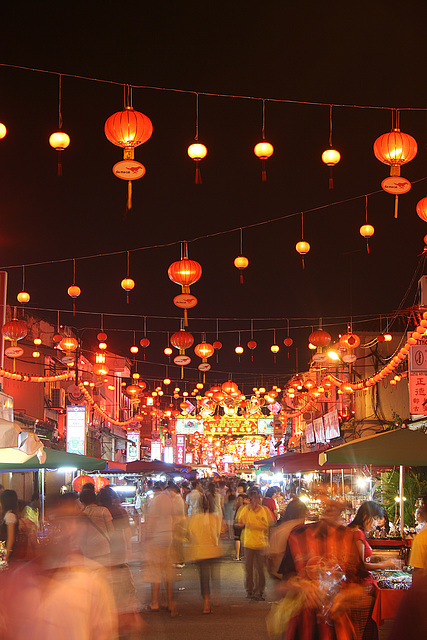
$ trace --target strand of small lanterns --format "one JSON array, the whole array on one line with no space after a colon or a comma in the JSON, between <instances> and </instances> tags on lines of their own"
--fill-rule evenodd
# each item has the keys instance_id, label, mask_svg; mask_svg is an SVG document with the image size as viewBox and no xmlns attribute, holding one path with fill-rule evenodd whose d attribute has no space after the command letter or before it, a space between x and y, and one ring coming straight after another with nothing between
<instances>
[{"instance_id":1,"label":"strand of small lanterns","mask_svg":"<svg viewBox=\"0 0 427 640\"><path fill-rule=\"evenodd\" d=\"M84 396L86 400L100 416L104 418L108 422L117 426L126 427L138 420L138 417L133 417L125 421L120 421L113 418L106 413L95 401L91 395L87 390L83 383L80 382L78 385Z\"/></svg>"},{"instance_id":2,"label":"strand of small lanterns","mask_svg":"<svg viewBox=\"0 0 427 640\"><path fill-rule=\"evenodd\" d=\"M0 377L4 377L10 379L20 382L26 382L39 383L52 382L72 379L75 375L74 371L69 371L62 374L55 375L51 376L35 376L27 374L16 373L8 371L4 369L0 369Z\"/></svg>"}]
</instances>

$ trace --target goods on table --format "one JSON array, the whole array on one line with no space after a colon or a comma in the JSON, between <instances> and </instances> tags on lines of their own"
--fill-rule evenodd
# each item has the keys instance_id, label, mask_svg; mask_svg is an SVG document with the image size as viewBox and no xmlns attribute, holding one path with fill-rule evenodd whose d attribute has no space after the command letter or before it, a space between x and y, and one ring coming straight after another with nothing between
<instances>
[{"instance_id":1,"label":"goods on table","mask_svg":"<svg viewBox=\"0 0 427 640\"><path fill-rule=\"evenodd\" d=\"M406 590L410 588L412 583L412 575L406 572L397 570L382 570L378 571L372 572L373 577L377 580L378 587L382 589L395 589Z\"/></svg>"}]
</instances>

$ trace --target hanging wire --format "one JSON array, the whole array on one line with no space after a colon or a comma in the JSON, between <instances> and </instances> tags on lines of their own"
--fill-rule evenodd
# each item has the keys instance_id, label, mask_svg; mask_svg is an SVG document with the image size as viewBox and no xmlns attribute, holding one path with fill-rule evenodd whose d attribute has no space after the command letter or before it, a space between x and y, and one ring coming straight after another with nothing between
<instances>
[{"instance_id":1,"label":"hanging wire","mask_svg":"<svg viewBox=\"0 0 427 640\"><path fill-rule=\"evenodd\" d=\"M62 111L62 76L63 75L59 74L59 79L58 85L59 83L59 90L58 88L59 93L58 100L58 126L60 131L61 129L63 124Z\"/></svg>"},{"instance_id":2,"label":"hanging wire","mask_svg":"<svg viewBox=\"0 0 427 640\"><path fill-rule=\"evenodd\" d=\"M199 131L199 93L196 93L196 111L195 130L195 140L198 141Z\"/></svg>"},{"instance_id":3,"label":"hanging wire","mask_svg":"<svg viewBox=\"0 0 427 640\"><path fill-rule=\"evenodd\" d=\"M263 99L262 102L262 140L265 140L265 99Z\"/></svg>"},{"instance_id":4,"label":"hanging wire","mask_svg":"<svg viewBox=\"0 0 427 640\"><path fill-rule=\"evenodd\" d=\"M331 103L329 110L329 145L332 149L333 144L332 141L332 122L333 124L332 116L332 112L333 106Z\"/></svg>"}]
</instances>

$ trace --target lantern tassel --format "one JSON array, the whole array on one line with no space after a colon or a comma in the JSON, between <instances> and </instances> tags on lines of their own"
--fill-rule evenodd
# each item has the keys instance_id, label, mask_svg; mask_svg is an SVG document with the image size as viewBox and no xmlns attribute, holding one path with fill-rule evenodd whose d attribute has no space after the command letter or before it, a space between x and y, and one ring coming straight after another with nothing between
<instances>
[{"instance_id":1,"label":"lantern tassel","mask_svg":"<svg viewBox=\"0 0 427 640\"><path fill-rule=\"evenodd\" d=\"M187 309L184 309L184 327L188 327L188 318Z\"/></svg>"},{"instance_id":2,"label":"lantern tassel","mask_svg":"<svg viewBox=\"0 0 427 640\"><path fill-rule=\"evenodd\" d=\"M129 292L127 292L127 294L126 299L128 305L129 303Z\"/></svg>"},{"instance_id":3,"label":"lantern tassel","mask_svg":"<svg viewBox=\"0 0 427 640\"><path fill-rule=\"evenodd\" d=\"M198 163L196 163L195 180L195 184L202 184L202 181L200 168Z\"/></svg>"},{"instance_id":4,"label":"lantern tassel","mask_svg":"<svg viewBox=\"0 0 427 640\"><path fill-rule=\"evenodd\" d=\"M182 380L184 376L183 373L184 373L183 366L181 366L181 378Z\"/></svg>"},{"instance_id":5,"label":"lantern tassel","mask_svg":"<svg viewBox=\"0 0 427 640\"><path fill-rule=\"evenodd\" d=\"M73 316L75 316L75 302L73 299Z\"/></svg>"},{"instance_id":6,"label":"lantern tassel","mask_svg":"<svg viewBox=\"0 0 427 640\"><path fill-rule=\"evenodd\" d=\"M126 208L128 211L132 209L132 183L129 179L128 184L128 191Z\"/></svg>"},{"instance_id":7,"label":"lantern tassel","mask_svg":"<svg viewBox=\"0 0 427 640\"><path fill-rule=\"evenodd\" d=\"M394 214L394 218L397 219L398 215L398 195L395 195L395 203Z\"/></svg>"},{"instance_id":8,"label":"lantern tassel","mask_svg":"<svg viewBox=\"0 0 427 640\"><path fill-rule=\"evenodd\" d=\"M333 176L332 168L331 166L329 173L329 190L334 189Z\"/></svg>"},{"instance_id":9,"label":"lantern tassel","mask_svg":"<svg viewBox=\"0 0 427 640\"><path fill-rule=\"evenodd\" d=\"M267 181L266 170L265 160L263 158L262 163L262 182L266 182Z\"/></svg>"},{"instance_id":10,"label":"lantern tassel","mask_svg":"<svg viewBox=\"0 0 427 640\"><path fill-rule=\"evenodd\" d=\"M57 165L57 176L60 177L62 176L62 166L61 155L59 151L58 150L57 156L58 160Z\"/></svg>"},{"instance_id":11,"label":"lantern tassel","mask_svg":"<svg viewBox=\"0 0 427 640\"><path fill-rule=\"evenodd\" d=\"M302 269L305 269L305 266L304 259L302 256Z\"/></svg>"},{"instance_id":12,"label":"lantern tassel","mask_svg":"<svg viewBox=\"0 0 427 640\"><path fill-rule=\"evenodd\" d=\"M370 253L369 246L369 242L367 239L367 245L366 243L367 250L368 255Z\"/></svg>"},{"instance_id":13,"label":"lantern tassel","mask_svg":"<svg viewBox=\"0 0 427 640\"><path fill-rule=\"evenodd\" d=\"M243 273L241 270L240 275L240 284L243 284Z\"/></svg>"}]
</instances>

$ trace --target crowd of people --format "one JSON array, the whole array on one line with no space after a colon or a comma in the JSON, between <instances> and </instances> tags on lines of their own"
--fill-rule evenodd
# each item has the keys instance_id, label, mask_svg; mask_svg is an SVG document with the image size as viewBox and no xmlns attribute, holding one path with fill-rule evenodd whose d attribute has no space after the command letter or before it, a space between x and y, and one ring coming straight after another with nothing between
<instances>
[{"instance_id":1,"label":"crowd of people","mask_svg":"<svg viewBox=\"0 0 427 640\"><path fill-rule=\"evenodd\" d=\"M374 600L372 570L397 567L397 560L373 561L368 537L376 527L384 524L385 512L376 502L364 502L347 526L340 516L346 505L323 495L324 512L315 522L307 522L309 514L306 505L294 495L284 496L278 487L270 487L264 492L255 484L232 478L214 482L209 479L176 485L173 481L148 483L141 545L136 555L131 543L131 526L128 515L113 489L107 485L96 494L92 483L84 485L80 494L70 492L46 498L45 525L41 536L38 497L36 492L28 504L19 503L16 491L0 489L2 513L0 533L8 568L0 573L0 636L6 640L65 638L108 640L143 636L142 610L149 614L165 609L173 617L181 615L176 600L175 577L190 562L197 567L200 585L202 615L212 614L220 589L220 559L231 552L233 561L244 563L243 595L250 600L265 601L266 575L274 582L272 597L275 602L268 619L269 637L306 640L317 637L376 640L377 630L371 616ZM420 575L427 567L427 529L422 529L414 541L410 561ZM150 602L140 603L128 561L138 557L141 561L142 581L151 585ZM421 504L421 514L427 521L427 499Z\"/></svg>"}]
</instances>

